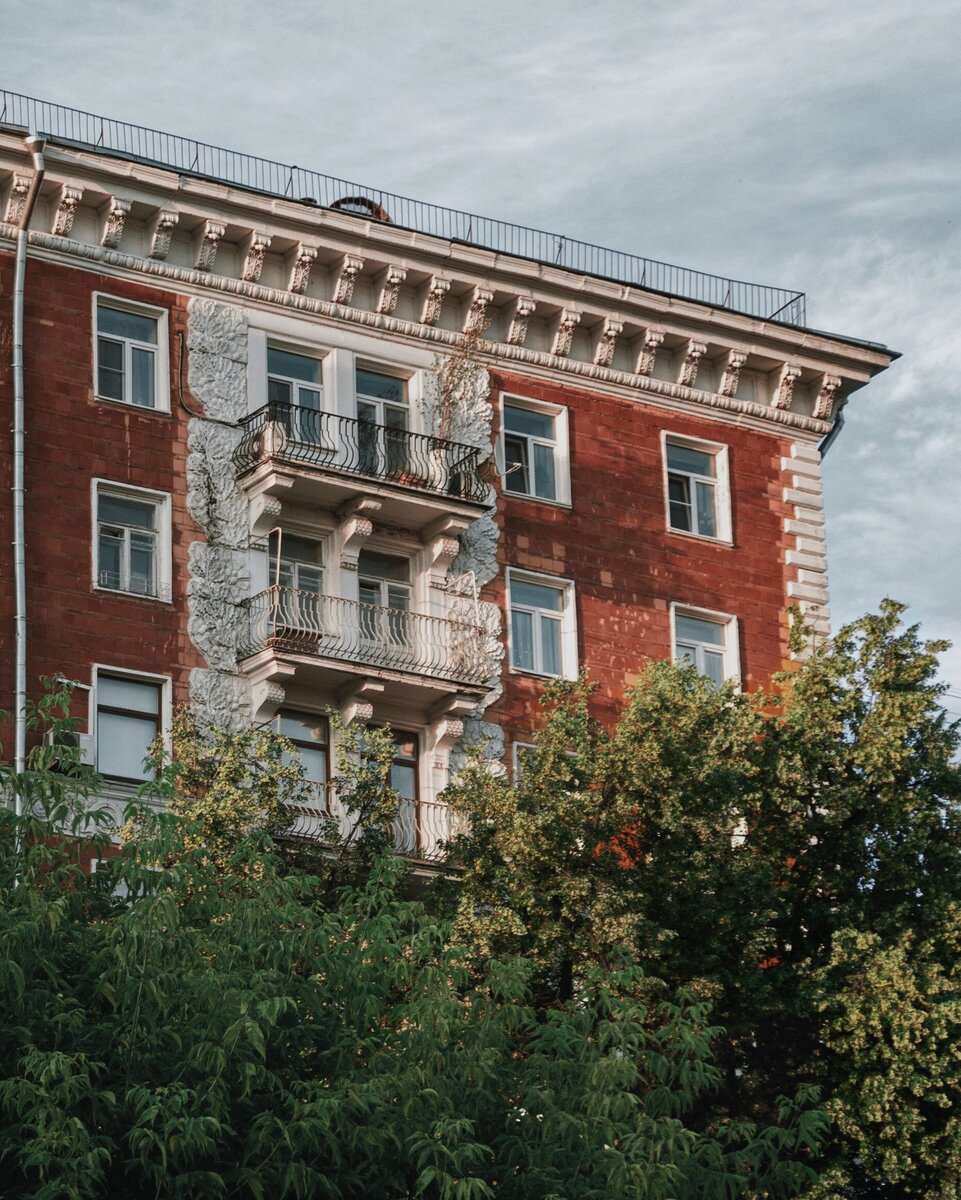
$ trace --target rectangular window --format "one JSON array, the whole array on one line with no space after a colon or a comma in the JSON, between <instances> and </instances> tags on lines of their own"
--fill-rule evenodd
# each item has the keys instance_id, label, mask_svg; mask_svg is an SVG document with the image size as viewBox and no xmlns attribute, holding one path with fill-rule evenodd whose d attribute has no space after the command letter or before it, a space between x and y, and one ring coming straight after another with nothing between
<instances>
[{"instance_id":1,"label":"rectangular window","mask_svg":"<svg viewBox=\"0 0 961 1200\"><path fill-rule=\"evenodd\" d=\"M326 718L305 712L281 711L274 720L275 731L288 739L294 746L298 758L285 755L285 761L297 763L303 766L305 780L319 790L325 790L329 775L329 732Z\"/></svg>"},{"instance_id":2,"label":"rectangular window","mask_svg":"<svg viewBox=\"0 0 961 1200\"><path fill-rule=\"evenodd\" d=\"M667 491L668 525L670 529L714 540L731 540L726 448L698 442L667 437L664 444Z\"/></svg>"},{"instance_id":3,"label":"rectangular window","mask_svg":"<svg viewBox=\"0 0 961 1200\"><path fill-rule=\"evenodd\" d=\"M96 303L96 397L147 409L169 409L165 371L166 315L163 311L112 299L97 297Z\"/></svg>"},{"instance_id":4,"label":"rectangular window","mask_svg":"<svg viewBox=\"0 0 961 1200\"><path fill-rule=\"evenodd\" d=\"M542 675L572 677L576 674L576 632L575 628L573 584L546 577L509 572L508 579L510 622L511 664L515 669Z\"/></svg>"},{"instance_id":5,"label":"rectangular window","mask_svg":"<svg viewBox=\"0 0 961 1200\"><path fill-rule=\"evenodd\" d=\"M95 585L100 588L140 596L165 599L169 597L169 497L139 489L117 487L95 483Z\"/></svg>"},{"instance_id":6,"label":"rectangular window","mask_svg":"<svg viewBox=\"0 0 961 1200\"><path fill-rule=\"evenodd\" d=\"M395 476L409 472L409 413L407 383L406 379L357 366L355 376L358 419L360 423L359 434L360 469L366 474L382 477Z\"/></svg>"},{"instance_id":7,"label":"rectangular window","mask_svg":"<svg viewBox=\"0 0 961 1200\"><path fill-rule=\"evenodd\" d=\"M422 834L418 827L418 740L415 734L392 730L394 749L390 772L390 786L398 794L399 802L393 826L395 848L399 854L415 855L421 844Z\"/></svg>"},{"instance_id":8,"label":"rectangular window","mask_svg":"<svg viewBox=\"0 0 961 1200\"><path fill-rule=\"evenodd\" d=\"M280 531L270 537L269 570L269 583L279 589L274 598L280 624L288 628L318 632L322 631L322 599L324 592L323 544Z\"/></svg>"},{"instance_id":9,"label":"rectangular window","mask_svg":"<svg viewBox=\"0 0 961 1200\"><path fill-rule=\"evenodd\" d=\"M289 350L267 346L268 401L272 409L271 419L278 419L291 436L298 440L314 444L322 441L322 408L323 392L320 359Z\"/></svg>"},{"instance_id":10,"label":"rectangular window","mask_svg":"<svg viewBox=\"0 0 961 1200\"><path fill-rule=\"evenodd\" d=\"M567 466L567 442L566 409L519 399L515 397L504 397L502 424L503 434L504 486L506 492L550 501L569 502L569 482Z\"/></svg>"},{"instance_id":11,"label":"rectangular window","mask_svg":"<svg viewBox=\"0 0 961 1200\"><path fill-rule=\"evenodd\" d=\"M410 645L410 622L408 617L411 602L410 563L406 558L363 549L358 556L359 599L363 607L360 614L361 635L366 641L406 648Z\"/></svg>"},{"instance_id":12,"label":"rectangular window","mask_svg":"<svg viewBox=\"0 0 961 1200\"><path fill-rule=\"evenodd\" d=\"M98 672L96 688L96 721L97 771L107 779L136 783L154 779L157 773L144 762L161 729L162 691L160 683L138 678L125 678Z\"/></svg>"},{"instance_id":13,"label":"rectangular window","mask_svg":"<svg viewBox=\"0 0 961 1200\"><path fill-rule=\"evenodd\" d=\"M678 663L691 665L714 685L720 687L727 679L738 678L737 629L736 620L729 616L679 608L673 608L673 621L674 658Z\"/></svg>"}]
</instances>

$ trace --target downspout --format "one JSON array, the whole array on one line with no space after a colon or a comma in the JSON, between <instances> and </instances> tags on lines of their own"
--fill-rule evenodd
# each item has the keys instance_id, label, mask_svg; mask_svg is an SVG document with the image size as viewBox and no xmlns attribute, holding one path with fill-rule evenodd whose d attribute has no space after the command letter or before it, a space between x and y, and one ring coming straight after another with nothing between
<instances>
[{"instance_id":1,"label":"downspout","mask_svg":"<svg viewBox=\"0 0 961 1200\"><path fill-rule=\"evenodd\" d=\"M15 772L23 773L26 762L26 666L27 624L24 508L25 504L24 471L25 420L23 351L24 341L24 288L29 224L45 172L43 153L46 139L32 134L26 138L25 144L32 156L35 172L26 197L23 215L17 234L13 302L13 350L12 354L13 386L13 546L15 593ZM21 815L22 799L17 788L16 801L17 815Z\"/></svg>"},{"instance_id":2,"label":"downspout","mask_svg":"<svg viewBox=\"0 0 961 1200\"><path fill-rule=\"evenodd\" d=\"M819 444L818 448L820 452L822 460L839 434L840 434L845 422L843 413L844 403L842 403L837 413L832 427Z\"/></svg>"}]
</instances>

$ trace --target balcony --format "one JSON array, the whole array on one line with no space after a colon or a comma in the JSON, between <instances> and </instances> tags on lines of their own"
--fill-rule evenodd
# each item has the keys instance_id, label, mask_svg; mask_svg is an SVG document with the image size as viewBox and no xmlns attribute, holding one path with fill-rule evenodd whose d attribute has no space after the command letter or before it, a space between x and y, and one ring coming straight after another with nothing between
<instances>
[{"instance_id":1,"label":"balcony","mask_svg":"<svg viewBox=\"0 0 961 1200\"><path fill-rule=\"evenodd\" d=\"M464 818L439 801L419 801L401 800L391 826L395 853L415 861L434 864L447 860L447 846L464 828ZM286 832L289 836L322 841L334 834L340 841L357 836L355 814L348 813L339 801L333 788L316 785L312 804L293 806L293 822Z\"/></svg>"},{"instance_id":2,"label":"balcony","mask_svg":"<svg viewBox=\"0 0 961 1200\"><path fill-rule=\"evenodd\" d=\"M242 420L243 436L233 456L240 486L250 493L289 497L292 501L333 511L360 495L377 497L382 520L417 532L441 517L457 516L468 522L479 516L491 503L491 490L479 472L480 451L475 447L395 428L274 401Z\"/></svg>"},{"instance_id":3,"label":"balcony","mask_svg":"<svg viewBox=\"0 0 961 1200\"><path fill-rule=\"evenodd\" d=\"M333 692L360 679L379 681L380 690L387 689L390 698L425 709L434 701L453 694L481 697L488 689L492 665L485 648L485 633L472 622L380 607L282 586L272 586L248 600L240 649L245 671L263 680L278 679L296 674L299 681Z\"/></svg>"}]
</instances>

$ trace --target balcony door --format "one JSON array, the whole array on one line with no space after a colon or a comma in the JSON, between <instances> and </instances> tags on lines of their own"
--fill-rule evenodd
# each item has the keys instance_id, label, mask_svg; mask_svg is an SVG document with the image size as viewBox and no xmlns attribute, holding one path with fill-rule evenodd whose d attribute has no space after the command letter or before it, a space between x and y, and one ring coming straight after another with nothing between
<instances>
[{"instance_id":1,"label":"balcony door","mask_svg":"<svg viewBox=\"0 0 961 1200\"><path fill-rule=\"evenodd\" d=\"M356 373L357 412L359 424L359 439L360 468L363 473L382 478L396 478L410 473L409 452L409 412L406 380L358 367Z\"/></svg>"},{"instance_id":2,"label":"balcony door","mask_svg":"<svg viewBox=\"0 0 961 1200\"><path fill-rule=\"evenodd\" d=\"M275 347L267 347L268 399L274 419L280 422L288 436L295 441L312 445L322 444L322 403L321 362L316 358Z\"/></svg>"},{"instance_id":3,"label":"balcony door","mask_svg":"<svg viewBox=\"0 0 961 1200\"><path fill-rule=\"evenodd\" d=\"M276 624L287 629L314 634L322 633L322 602L324 583L323 544L282 532L279 538L275 533L271 539L270 568L270 584L277 584L274 601L276 614ZM278 540L280 557L277 562Z\"/></svg>"},{"instance_id":4,"label":"balcony door","mask_svg":"<svg viewBox=\"0 0 961 1200\"><path fill-rule=\"evenodd\" d=\"M360 629L362 639L385 665L407 666L411 650L410 605L411 598L410 563L406 558L362 549L358 558L359 598L362 606L360 612Z\"/></svg>"}]
</instances>

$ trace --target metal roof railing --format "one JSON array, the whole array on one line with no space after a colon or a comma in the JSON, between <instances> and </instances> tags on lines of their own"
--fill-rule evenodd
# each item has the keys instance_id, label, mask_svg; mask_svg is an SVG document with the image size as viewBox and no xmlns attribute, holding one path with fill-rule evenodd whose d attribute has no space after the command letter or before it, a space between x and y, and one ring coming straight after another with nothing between
<instances>
[{"instance_id":1,"label":"metal roof railing","mask_svg":"<svg viewBox=\"0 0 961 1200\"><path fill-rule=\"evenodd\" d=\"M403 228L574 271L790 325L805 325L805 294L801 292L722 277L618 251L541 230L411 199L320 173L101 116L0 89L0 125L43 134L58 143L106 153L275 196L388 221Z\"/></svg>"}]
</instances>

